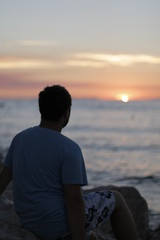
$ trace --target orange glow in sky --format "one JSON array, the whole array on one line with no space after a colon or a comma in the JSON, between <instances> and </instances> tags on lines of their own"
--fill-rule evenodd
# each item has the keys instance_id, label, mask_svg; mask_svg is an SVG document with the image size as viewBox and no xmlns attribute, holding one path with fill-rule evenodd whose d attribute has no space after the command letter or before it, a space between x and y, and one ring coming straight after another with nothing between
<instances>
[{"instance_id":1,"label":"orange glow in sky","mask_svg":"<svg viewBox=\"0 0 160 240\"><path fill-rule=\"evenodd\" d=\"M74 98L95 98L111 100L122 100L122 95L128 96L129 101L135 100L156 99L160 99L160 49L159 45L160 33L160 17L159 12L160 6L160 2L153 3L151 0L139 1L102 1L100 5L99 2L90 5L88 0L85 3L85 9L83 1L65 1L63 8L60 0L46 2L39 0L39 4L26 2L18 0L13 3L7 1L3 1L0 11L0 29L6 29L0 36L0 98L36 98L40 90L48 85L59 84L65 86L71 93ZM127 97L124 97L124 101L127 101Z\"/></svg>"}]
</instances>

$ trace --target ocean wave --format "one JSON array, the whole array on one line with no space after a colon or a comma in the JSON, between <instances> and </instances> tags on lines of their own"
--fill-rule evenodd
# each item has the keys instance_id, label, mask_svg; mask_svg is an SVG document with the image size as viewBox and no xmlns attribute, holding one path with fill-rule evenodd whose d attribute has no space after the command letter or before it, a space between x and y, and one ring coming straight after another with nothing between
<instances>
[{"instance_id":1,"label":"ocean wave","mask_svg":"<svg viewBox=\"0 0 160 240\"><path fill-rule=\"evenodd\" d=\"M141 184L145 182L158 183L160 183L160 177L155 175L150 175L141 177L137 176L130 176L122 178L117 179L117 181L128 181L133 182L134 180L134 183L139 184Z\"/></svg>"},{"instance_id":2,"label":"ocean wave","mask_svg":"<svg viewBox=\"0 0 160 240\"><path fill-rule=\"evenodd\" d=\"M116 134L121 133L125 134L146 133L160 133L160 128L156 127L149 127L147 126L142 128L142 127L133 126L127 127L128 126L122 127L115 127L117 126L111 127L113 126L106 127L106 126L104 127L100 125L99 126L83 124L83 125L78 124L76 125L69 126L67 127L68 129L66 130L73 132L77 131L77 135L80 132L90 132L94 133L96 132L97 134L103 132L110 133L114 133Z\"/></svg>"},{"instance_id":3,"label":"ocean wave","mask_svg":"<svg viewBox=\"0 0 160 240\"><path fill-rule=\"evenodd\" d=\"M86 143L82 141L82 145L81 143L82 148L86 149L103 150L111 151L116 152L128 152L128 151L130 152L135 151L139 152L140 151L149 151L153 150L157 152L157 151L160 152L160 146L158 144L154 144L142 145L143 146L137 145L119 145L119 146L111 144L101 144L93 142L87 143L86 141Z\"/></svg>"},{"instance_id":4,"label":"ocean wave","mask_svg":"<svg viewBox=\"0 0 160 240\"><path fill-rule=\"evenodd\" d=\"M0 108L4 108L5 107L5 103L4 102L0 102Z\"/></svg>"}]
</instances>

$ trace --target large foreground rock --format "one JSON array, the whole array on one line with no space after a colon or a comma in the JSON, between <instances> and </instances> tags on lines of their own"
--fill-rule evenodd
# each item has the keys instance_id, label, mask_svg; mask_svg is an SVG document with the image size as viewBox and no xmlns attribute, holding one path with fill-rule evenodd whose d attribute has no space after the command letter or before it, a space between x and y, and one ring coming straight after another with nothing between
<instances>
[{"instance_id":1,"label":"large foreground rock","mask_svg":"<svg viewBox=\"0 0 160 240\"><path fill-rule=\"evenodd\" d=\"M102 187L89 190L86 191L97 191L101 190L105 188L113 189L119 191L124 197L132 213L135 220L139 236L141 240L160 240L160 229L153 231L149 231L148 218L148 209L147 204L145 200L134 187L116 187L110 186L108 187ZM21 228L17 217L15 213L14 206L12 201L12 192L11 185L0 198L0 240L18 240L22 239L29 240L39 240L36 236L28 231ZM112 234L111 226L109 221L103 228L94 230L98 238L98 239L109 240L113 240L114 238Z\"/></svg>"},{"instance_id":2,"label":"large foreground rock","mask_svg":"<svg viewBox=\"0 0 160 240\"><path fill-rule=\"evenodd\" d=\"M126 201L128 206L129 207L131 211L136 224L137 229L138 233L140 239L144 240L148 239L149 235L149 227L148 212L148 208L147 203L146 201L134 187L123 187L109 186L107 187L99 187L94 189L94 191L99 191L105 189L109 189L118 191L122 194ZM103 236L107 236L107 234L111 234L110 238L112 235L112 231L110 222L108 222L105 226L101 227L101 235L103 232ZM91 191L93 190L89 190L88 192Z\"/></svg>"}]
</instances>

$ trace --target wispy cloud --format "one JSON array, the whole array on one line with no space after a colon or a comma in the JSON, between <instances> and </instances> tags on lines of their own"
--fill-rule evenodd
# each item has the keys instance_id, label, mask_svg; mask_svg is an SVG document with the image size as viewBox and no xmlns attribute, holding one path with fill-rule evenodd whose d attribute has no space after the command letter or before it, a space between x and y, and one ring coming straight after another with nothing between
<instances>
[{"instance_id":1,"label":"wispy cloud","mask_svg":"<svg viewBox=\"0 0 160 240\"><path fill-rule=\"evenodd\" d=\"M7 45L10 46L14 46L29 47L50 47L57 46L57 43L53 41L43 40L16 40L18 41L8 42Z\"/></svg>"},{"instance_id":2,"label":"wispy cloud","mask_svg":"<svg viewBox=\"0 0 160 240\"><path fill-rule=\"evenodd\" d=\"M126 67L134 64L138 64L142 63L147 64L155 64L159 65L160 63L160 57L159 57L148 55L115 54L105 54L83 53L76 53L78 54L69 55L65 55L58 56L55 60L55 57L51 57L49 58L45 57L42 59L43 58L39 58L15 57L1 57L0 60L0 70L10 69L12 70L17 69L21 70L22 69L53 69L76 68L101 68L108 67L114 65L122 67Z\"/></svg>"},{"instance_id":3,"label":"wispy cloud","mask_svg":"<svg viewBox=\"0 0 160 240\"><path fill-rule=\"evenodd\" d=\"M19 59L14 58L12 59L0 59L0 69L4 70L7 69L42 69L53 68L57 68L57 64L50 60L32 59L27 59L23 58Z\"/></svg>"},{"instance_id":4,"label":"wispy cloud","mask_svg":"<svg viewBox=\"0 0 160 240\"><path fill-rule=\"evenodd\" d=\"M76 58L71 60L66 61L66 65L70 67L90 67L97 68L101 68L106 66L106 65L105 61L104 63L99 61L96 61L87 59L79 60L81 59L77 60Z\"/></svg>"},{"instance_id":5,"label":"wispy cloud","mask_svg":"<svg viewBox=\"0 0 160 240\"><path fill-rule=\"evenodd\" d=\"M81 67L89 65L95 67L95 66L99 67L103 67L107 65L112 65L127 66L138 63L158 64L160 64L160 57L158 57L150 55L140 54L136 55L128 54L103 54L85 53L79 53L74 55L75 60L74 61L70 61L67 63L77 66L81 66Z\"/></svg>"}]
</instances>

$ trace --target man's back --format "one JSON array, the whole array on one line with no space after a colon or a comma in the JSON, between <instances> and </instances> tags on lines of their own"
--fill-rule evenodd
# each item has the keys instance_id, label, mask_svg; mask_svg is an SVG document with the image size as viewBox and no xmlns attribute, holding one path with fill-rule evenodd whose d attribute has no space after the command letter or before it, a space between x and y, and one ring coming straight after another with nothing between
<instances>
[{"instance_id":1,"label":"man's back","mask_svg":"<svg viewBox=\"0 0 160 240\"><path fill-rule=\"evenodd\" d=\"M10 149L6 158L5 164L10 167L13 166L14 190L14 194L15 208L23 226L33 231L39 232L41 236L46 234L57 235L64 233L68 230L68 226L66 216L66 210L64 193L63 184L69 184L73 183L82 185L87 184L83 159L80 148L75 143L58 132L37 126L26 130L16 136L13 141ZM82 168L82 172L78 171ZM42 228L44 232L40 232Z\"/></svg>"}]
</instances>

